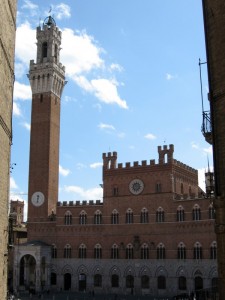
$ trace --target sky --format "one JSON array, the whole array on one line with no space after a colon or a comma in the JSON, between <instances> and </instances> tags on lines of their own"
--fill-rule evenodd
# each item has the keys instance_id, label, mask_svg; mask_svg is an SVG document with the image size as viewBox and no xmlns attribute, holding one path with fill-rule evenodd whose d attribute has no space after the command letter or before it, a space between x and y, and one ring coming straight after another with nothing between
<instances>
[{"instance_id":1,"label":"sky","mask_svg":"<svg viewBox=\"0 0 225 300\"><path fill-rule=\"evenodd\" d=\"M62 33L62 48L60 54L61 62L65 65L67 82L61 100L60 159L59 170L59 201L102 199L102 153L118 151L118 163L122 163L154 159L158 162L157 146L175 144L174 158L198 170L199 170L199 186L204 189L204 172L209 164L212 165L212 150L210 145L206 143L201 132L202 110L199 69L199 59L206 63L205 43L201 0L70 0L64 1L18 0L15 60L15 77L13 111L13 143L11 149L11 158L10 199L25 201L25 212L27 207L31 102L31 92L28 77L30 59L36 60L36 27L43 24L44 19L51 14ZM207 97L208 88L207 73L207 64L201 64L204 110L209 108Z\"/></svg>"}]
</instances>

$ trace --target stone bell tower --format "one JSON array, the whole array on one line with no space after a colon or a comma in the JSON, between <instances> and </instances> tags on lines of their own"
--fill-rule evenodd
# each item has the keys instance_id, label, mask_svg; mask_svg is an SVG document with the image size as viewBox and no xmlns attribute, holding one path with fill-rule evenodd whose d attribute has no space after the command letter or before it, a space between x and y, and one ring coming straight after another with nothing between
<instances>
[{"instance_id":1,"label":"stone bell tower","mask_svg":"<svg viewBox=\"0 0 225 300\"><path fill-rule=\"evenodd\" d=\"M32 91L31 135L30 140L29 182L28 197L28 239L29 237L29 227L34 222L46 221L51 214L55 213L58 199L59 152L60 120L60 100L65 82L65 68L60 62L60 57L61 33L57 27L54 19L50 16L45 19L42 27L38 26L36 31L37 45L37 51L36 64L33 59L30 62L29 78Z\"/></svg>"}]
</instances>

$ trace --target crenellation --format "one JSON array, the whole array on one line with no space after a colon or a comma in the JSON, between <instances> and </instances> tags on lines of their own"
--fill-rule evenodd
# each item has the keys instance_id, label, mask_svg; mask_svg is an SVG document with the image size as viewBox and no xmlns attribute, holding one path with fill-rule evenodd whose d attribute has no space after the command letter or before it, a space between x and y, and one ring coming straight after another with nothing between
<instances>
[{"instance_id":1,"label":"crenellation","mask_svg":"<svg viewBox=\"0 0 225 300\"><path fill-rule=\"evenodd\" d=\"M70 200L69 202L67 201L60 202L59 200L57 203L57 207L66 207L71 206L69 207L73 206L71 207L78 206L85 206L89 205L92 206L96 205L100 205L102 204L101 200L85 200L79 201L81 200L75 200L77 201Z\"/></svg>"},{"instance_id":2,"label":"crenellation","mask_svg":"<svg viewBox=\"0 0 225 300\"><path fill-rule=\"evenodd\" d=\"M130 162L126 162L125 164L125 168L130 168L131 165Z\"/></svg>"},{"instance_id":3,"label":"crenellation","mask_svg":"<svg viewBox=\"0 0 225 300\"><path fill-rule=\"evenodd\" d=\"M147 161L146 160L142 160L141 165L143 166L147 166Z\"/></svg>"},{"instance_id":4,"label":"crenellation","mask_svg":"<svg viewBox=\"0 0 225 300\"><path fill-rule=\"evenodd\" d=\"M134 161L133 165L134 167L138 167L139 166L139 162L138 161Z\"/></svg>"},{"instance_id":5,"label":"crenellation","mask_svg":"<svg viewBox=\"0 0 225 300\"><path fill-rule=\"evenodd\" d=\"M153 160L150 160L150 165L152 165L150 166L155 165L155 159L151 159Z\"/></svg>"}]
</instances>

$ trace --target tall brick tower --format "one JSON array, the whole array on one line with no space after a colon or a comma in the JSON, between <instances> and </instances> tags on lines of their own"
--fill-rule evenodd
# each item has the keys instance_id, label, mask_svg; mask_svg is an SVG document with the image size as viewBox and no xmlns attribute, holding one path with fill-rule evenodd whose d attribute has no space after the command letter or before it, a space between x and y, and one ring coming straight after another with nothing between
<instances>
[{"instance_id":1,"label":"tall brick tower","mask_svg":"<svg viewBox=\"0 0 225 300\"><path fill-rule=\"evenodd\" d=\"M208 71L209 89L210 113L210 117L212 128L212 138L214 163L215 183L215 198L216 220L216 224L215 228L217 236L218 252L219 289L220 299L224 299L225 291L225 37L225 0L202 0L203 8L205 31L206 47Z\"/></svg>"},{"instance_id":2,"label":"tall brick tower","mask_svg":"<svg viewBox=\"0 0 225 300\"><path fill-rule=\"evenodd\" d=\"M42 27L37 27L36 35L37 39L37 53L36 64L33 59L30 62L29 78L32 90L32 103L31 126L30 151L29 174L28 207L28 240L30 236L29 233L33 225L37 219L46 221L50 215L56 211L56 204L58 200L59 145L60 125L60 100L63 88L65 84L65 69L60 62L59 56L61 41L61 33L57 27L53 18L50 16L45 19Z\"/></svg>"}]
</instances>

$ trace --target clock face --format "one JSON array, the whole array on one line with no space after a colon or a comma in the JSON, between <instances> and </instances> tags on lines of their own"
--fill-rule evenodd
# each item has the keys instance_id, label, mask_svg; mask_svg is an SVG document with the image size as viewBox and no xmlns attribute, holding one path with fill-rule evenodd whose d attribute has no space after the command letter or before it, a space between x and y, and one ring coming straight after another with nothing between
<instances>
[{"instance_id":1,"label":"clock face","mask_svg":"<svg viewBox=\"0 0 225 300\"><path fill-rule=\"evenodd\" d=\"M37 192L33 193L33 194L31 198L31 201L33 205L37 207L41 206L44 202L45 198L43 193L41 192Z\"/></svg>"},{"instance_id":2,"label":"clock face","mask_svg":"<svg viewBox=\"0 0 225 300\"><path fill-rule=\"evenodd\" d=\"M135 179L131 181L129 185L129 189L131 193L137 195L141 193L142 192L144 188L144 184L142 180L139 179Z\"/></svg>"}]
</instances>

